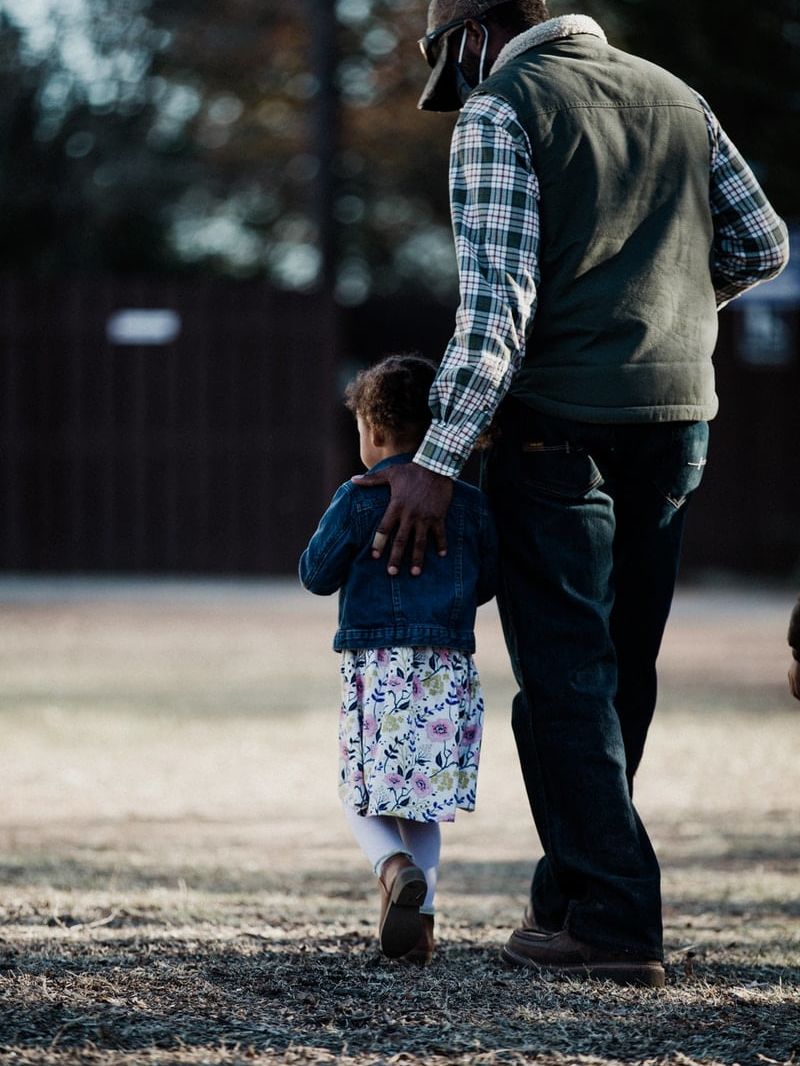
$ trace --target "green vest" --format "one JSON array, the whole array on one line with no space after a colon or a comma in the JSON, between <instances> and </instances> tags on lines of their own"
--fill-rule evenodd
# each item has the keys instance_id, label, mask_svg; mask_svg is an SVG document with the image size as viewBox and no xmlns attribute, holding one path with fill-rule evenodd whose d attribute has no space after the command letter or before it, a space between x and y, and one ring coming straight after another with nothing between
<instances>
[{"instance_id":1,"label":"green vest","mask_svg":"<svg viewBox=\"0 0 800 1066\"><path fill-rule=\"evenodd\" d=\"M615 423L709 419L717 412L712 356L717 334L717 311L710 271L713 229L709 203L710 148L705 115L697 97L685 84L661 68L613 48L596 36L580 34L535 46L509 61L480 85L476 93L497 95L512 105L530 141L533 167L540 186L540 282L536 312L528 333L525 359L511 386L511 394L539 411L581 421Z\"/></svg>"}]
</instances>

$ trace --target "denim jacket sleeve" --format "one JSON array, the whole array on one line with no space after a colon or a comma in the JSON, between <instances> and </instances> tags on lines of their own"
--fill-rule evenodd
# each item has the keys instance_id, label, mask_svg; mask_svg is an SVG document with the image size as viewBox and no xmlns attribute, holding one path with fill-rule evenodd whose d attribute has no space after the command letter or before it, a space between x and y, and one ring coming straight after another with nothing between
<instances>
[{"instance_id":1,"label":"denim jacket sleeve","mask_svg":"<svg viewBox=\"0 0 800 1066\"><path fill-rule=\"evenodd\" d=\"M498 578L497 567L498 547L496 530L491 513L485 508L481 508L480 535L480 547L481 551L479 576L477 586L477 604L481 605L491 600L496 594Z\"/></svg>"},{"instance_id":2,"label":"denim jacket sleeve","mask_svg":"<svg viewBox=\"0 0 800 1066\"><path fill-rule=\"evenodd\" d=\"M357 530L352 511L352 488L348 482L338 489L301 558L299 565L299 576L304 587L313 593L320 595L328 595L337 591L345 581L353 558L358 550Z\"/></svg>"}]
</instances>

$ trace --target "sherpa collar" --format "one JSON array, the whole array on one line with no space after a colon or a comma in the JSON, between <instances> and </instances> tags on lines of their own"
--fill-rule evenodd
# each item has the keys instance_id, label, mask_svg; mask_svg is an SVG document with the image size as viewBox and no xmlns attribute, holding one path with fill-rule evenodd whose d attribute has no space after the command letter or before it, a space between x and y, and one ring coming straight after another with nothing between
<instances>
[{"instance_id":1,"label":"sherpa collar","mask_svg":"<svg viewBox=\"0 0 800 1066\"><path fill-rule=\"evenodd\" d=\"M492 74L505 64L531 48L544 43L577 34L590 34L606 40L606 35L597 22L589 16L572 14L557 17L544 21L516 36L506 44L499 54L492 68Z\"/></svg>"}]
</instances>

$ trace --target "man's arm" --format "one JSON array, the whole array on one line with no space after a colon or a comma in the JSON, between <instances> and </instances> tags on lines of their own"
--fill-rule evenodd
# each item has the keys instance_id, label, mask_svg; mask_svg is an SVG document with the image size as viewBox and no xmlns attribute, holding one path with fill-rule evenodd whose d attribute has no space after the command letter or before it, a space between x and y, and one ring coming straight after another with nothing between
<instances>
[{"instance_id":1,"label":"man's arm","mask_svg":"<svg viewBox=\"0 0 800 1066\"><path fill-rule=\"evenodd\" d=\"M777 276L784 269L789 257L788 233L785 225L769 203L750 168L722 129L717 119L703 98L699 97L705 113L711 147L710 200L714 229L714 244L711 264L713 281L719 307L761 282Z\"/></svg>"},{"instance_id":2,"label":"man's arm","mask_svg":"<svg viewBox=\"0 0 800 1066\"><path fill-rule=\"evenodd\" d=\"M368 485L386 483L391 485L391 502L376 532L373 555L377 559L394 531L388 571L396 574L407 545L412 543L411 574L421 573L427 536L433 534L440 554L446 553L444 520L452 493L452 479L458 476L482 430L488 425L524 356L526 331L534 310L539 277L538 258L539 243L538 182L531 163L529 143L511 106L488 94L469 99L454 130L450 161L451 208L461 293L454 334L448 346L430 393L433 421L411 465L392 467L356 482Z\"/></svg>"},{"instance_id":3,"label":"man's arm","mask_svg":"<svg viewBox=\"0 0 800 1066\"><path fill-rule=\"evenodd\" d=\"M433 385L430 398L433 422L413 461L430 470L452 477L458 476L481 432L486 428L524 357L526 332L533 315L539 279L539 185L532 165L529 142L510 105L491 95L474 97L467 103L454 130L450 161L451 211L459 273L460 297L454 332Z\"/></svg>"}]
</instances>

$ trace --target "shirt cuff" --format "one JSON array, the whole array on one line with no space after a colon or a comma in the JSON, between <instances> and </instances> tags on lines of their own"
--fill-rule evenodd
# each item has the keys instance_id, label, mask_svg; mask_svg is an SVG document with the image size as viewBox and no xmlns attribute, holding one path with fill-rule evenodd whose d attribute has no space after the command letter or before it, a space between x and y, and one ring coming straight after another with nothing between
<instances>
[{"instance_id":1,"label":"shirt cuff","mask_svg":"<svg viewBox=\"0 0 800 1066\"><path fill-rule=\"evenodd\" d=\"M474 441L470 433L450 426L444 423L433 421L415 456L413 461L431 471L453 478L457 478L472 452Z\"/></svg>"}]
</instances>

